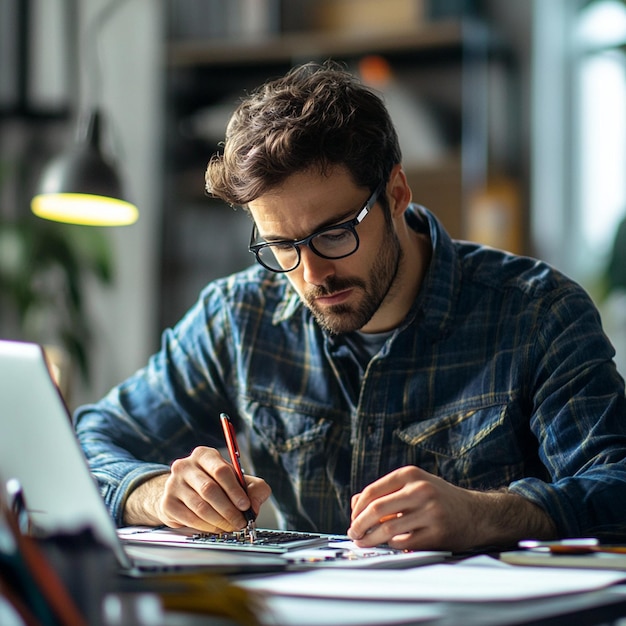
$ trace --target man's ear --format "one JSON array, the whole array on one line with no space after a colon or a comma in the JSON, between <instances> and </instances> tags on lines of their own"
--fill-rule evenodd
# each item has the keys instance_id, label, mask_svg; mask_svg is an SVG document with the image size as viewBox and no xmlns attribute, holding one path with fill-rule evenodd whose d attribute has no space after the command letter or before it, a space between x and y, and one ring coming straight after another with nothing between
<instances>
[{"instance_id":1,"label":"man's ear","mask_svg":"<svg viewBox=\"0 0 626 626\"><path fill-rule=\"evenodd\" d=\"M403 214L411 201L412 197L412 192L408 184L407 178L401 164L397 164L392 169L386 189L389 201L391 216L396 217Z\"/></svg>"}]
</instances>

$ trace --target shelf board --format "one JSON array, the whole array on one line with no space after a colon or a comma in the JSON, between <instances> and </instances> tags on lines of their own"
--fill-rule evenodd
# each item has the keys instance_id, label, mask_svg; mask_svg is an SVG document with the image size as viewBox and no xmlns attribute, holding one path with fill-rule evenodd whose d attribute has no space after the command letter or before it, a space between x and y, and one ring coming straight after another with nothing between
<instances>
[{"instance_id":1,"label":"shelf board","mask_svg":"<svg viewBox=\"0 0 626 626\"><path fill-rule=\"evenodd\" d=\"M171 68L205 65L231 65L251 63L290 62L300 59L366 54L373 52L412 52L454 48L462 45L464 33L462 23L455 20L429 23L413 26L406 30L380 33L355 32L351 33L329 32L314 32L292 33L255 39L233 37L226 39L210 39L171 42L168 46L168 63Z\"/></svg>"},{"instance_id":2,"label":"shelf board","mask_svg":"<svg viewBox=\"0 0 626 626\"><path fill-rule=\"evenodd\" d=\"M420 188L428 187L433 188L438 186L444 188L453 182L455 186L461 180L462 170L460 152L451 149L450 154L440 160L422 164L405 164L404 168L409 182L413 182ZM212 198L205 193L204 184L204 176L206 165L206 159L202 162L188 167L181 171L172 174L171 182L174 187L176 197L183 200L187 207L198 205L203 211L212 204L224 204L219 200Z\"/></svg>"}]
</instances>

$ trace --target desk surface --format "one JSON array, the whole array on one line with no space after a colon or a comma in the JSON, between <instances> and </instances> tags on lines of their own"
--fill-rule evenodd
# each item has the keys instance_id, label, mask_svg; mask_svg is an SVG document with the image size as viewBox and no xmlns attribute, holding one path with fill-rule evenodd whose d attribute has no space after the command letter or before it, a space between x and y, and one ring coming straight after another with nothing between
<instances>
[{"instance_id":1,"label":"desk surface","mask_svg":"<svg viewBox=\"0 0 626 626\"><path fill-rule=\"evenodd\" d=\"M575 596L566 596L536 600L510 603L491 603L478 606L474 605L448 603L445 609L446 615L440 620L432 622L433 626L473 625L480 626L519 626L523 625L544 626L591 626L608 625L626 616L626 585Z\"/></svg>"},{"instance_id":2,"label":"desk surface","mask_svg":"<svg viewBox=\"0 0 626 626\"><path fill-rule=\"evenodd\" d=\"M626 585L578 595L529 601L478 604L468 603L411 603L415 611L414 621L388 619L389 607L385 602L376 603L380 612L377 623L381 625L451 626L567 626L606 626L626 616ZM329 621L324 606L328 601L323 599L297 598L299 609L306 618L302 621L272 621L271 616L262 617L262 624L269 626L298 626L314 624L311 616L321 615L319 626L345 626L346 622L341 619L337 622ZM213 626L234 626L227 620L218 620L214 617L177 613L170 613L165 616L163 626L205 626L209 623ZM423 617L422 613L431 610L435 615L431 618Z\"/></svg>"},{"instance_id":3,"label":"desk surface","mask_svg":"<svg viewBox=\"0 0 626 626\"><path fill-rule=\"evenodd\" d=\"M606 626L626 617L626 571L623 578L619 572L591 573L587 570L566 570L505 565L487 557L470 559L389 572L386 576L383 570L371 571L371 576L363 576L363 570L317 570L312 577L306 572L236 575L230 577L231 581L250 589L258 589L265 603L265 608L259 618L263 626L406 626L411 624L427 626ZM163 616L162 626L234 626L227 620L218 620L213 615L172 612ZM123 590L144 593L156 592L155 583L145 580L134 581L139 586ZM334 592L340 585L341 593Z\"/></svg>"}]
</instances>

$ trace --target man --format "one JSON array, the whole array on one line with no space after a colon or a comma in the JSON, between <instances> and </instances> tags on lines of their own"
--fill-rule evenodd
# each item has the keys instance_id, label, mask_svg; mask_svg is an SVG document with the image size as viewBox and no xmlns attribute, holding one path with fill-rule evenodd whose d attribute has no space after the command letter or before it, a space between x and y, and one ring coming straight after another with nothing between
<instances>
[{"instance_id":1,"label":"man","mask_svg":"<svg viewBox=\"0 0 626 626\"><path fill-rule=\"evenodd\" d=\"M253 221L250 247L259 262L253 268L207 285L199 300L175 328L164 332L161 350L147 365L96 405L83 407L76 413L76 429L109 508L119 524L165 524L172 527L189 526L211 532L244 528L243 510L260 508L272 492L285 528L348 534L364 547L386 542L395 548L464 550L484 546L507 546L521 539L592 535L612 540L626 537L626 407L624 388L594 306L581 288L542 263L469 243L452 241L431 212L412 204L395 131L381 100L349 74L330 64L303 66L261 88L243 101L229 122L223 152L210 161L205 178L208 193L248 210ZM218 415L227 411L247 440L257 476L247 476L248 496L216 448L223 445Z\"/></svg>"}]
</instances>

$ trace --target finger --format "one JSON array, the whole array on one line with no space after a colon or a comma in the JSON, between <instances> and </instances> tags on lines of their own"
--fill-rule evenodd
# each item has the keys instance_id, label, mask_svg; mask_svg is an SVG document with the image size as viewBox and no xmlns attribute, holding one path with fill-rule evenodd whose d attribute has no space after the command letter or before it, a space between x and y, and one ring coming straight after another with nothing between
<instances>
[{"instance_id":1,"label":"finger","mask_svg":"<svg viewBox=\"0 0 626 626\"><path fill-rule=\"evenodd\" d=\"M245 490L240 483L232 464L222 457L219 451L211 448L201 447L197 447L192 453L189 458L192 463L194 463L217 482L225 493L228 494L232 502L241 510L247 510L250 506L250 501Z\"/></svg>"},{"instance_id":2,"label":"finger","mask_svg":"<svg viewBox=\"0 0 626 626\"><path fill-rule=\"evenodd\" d=\"M366 540L369 544L374 545L372 542L380 542L389 537L393 536L392 525L391 527L390 522L401 516L402 512L396 512L380 516L379 514L367 511L355 519L352 523L347 533L353 540Z\"/></svg>"},{"instance_id":3,"label":"finger","mask_svg":"<svg viewBox=\"0 0 626 626\"><path fill-rule=\"evenodd\" d=\"M236 480L231 492L226 492L223 487L229 481L227 475L233 475L231 464L226 464L214 470L214 477L209 477L199 474L190 475L190 491L186 492L185 504L201 520L227 531L239 530L245 527L247 522L242 513L252 508L257 514L263 502L271 495L271 490L264 480L253 477L247 477L249 488L252 493L247 494Z\"/></svg>"},{"instance_id":4,"label":"finger","mask_svg":"<svg viewBox=\"0 0 626 626\"><path fill-rule=\"evenodd\" d=\"M400 490L411 480L417 480L422 472L419 468L412 466L406 466L393 471L380 478L366 486L360 494L354 494L352 501L352 519L358 517L371 503ZM391 514L390 510L385 514Z\"/></svg>"},{"instance_id":5,"label":"finger","mask_svg":"<svg viewBox=\"0 0 626 626\"><path fill-rule=\"evenodd\" d=\"M418 529L394 536L386 541L386 544L393 549L405 551L433 549L433 542L428 538L428 534L425 529Z\"/></svg>"},{"instance_id":6,"label":"finger","mask_svg":"<svg viewBox=\"0 0 626 626\"><path fill-rule=\"evenodd\" d=\"M399 505L392 497L386 497L377 500L370 504L352 520L350 528L348 530L348 535L354 540L358 540L363 539L366 535L371 534L386 524L387 529L389 526L388 522L403 514ZM377 532L377 537L381 534Z\"/></svg>"},{"instance_id":7,"label":"finger","mask_svg":"<svg viewBox=\"0 0 626 626\"><path fill-rule=\"evenodd\" d=\"M439 549L446 550L451 549L442 538L441 529L437 525L433 525L430 521L426 521L418 523L411 522L407 519L406 527L411 529L404 532L395 533L384 541L391 547L400 550L435 550Z\"/></svg>"},{"instance_id":8,"label":"finger","mask_svg":"<svg viewBox=\"0 0 626 626\"><path fill-rule=\"evenodd\" d=\"M187 481L191 475L186 473L184 480L180 475L172 477L166 484L160 504L161 518L167 525L172 527L187 526L201 530L214 532L235 530L245 523L242 519L236 519L241 514L230 504L232 508L230 517L215 509L211 500L215 501L216 497L209 495L201 496ZM217 484L213 481L215 493L220 494L224 500L229 501ZM211 481L210 477L202 474L204 480Z\"/></svg>"},{"instance_id":9,"label":"finger","mask_svg":"<svg viewBox=\"0 0 626 626\"><path fill-rule=\"evenodd\" d=\"M162 506L164 513L168 518L168 523L172 521L202 529L213 528L230 531L243 527L246 523L241 511L250 508L250 501L245 492L238 482L231 467L216 450L205 448L196 448L190 456L174 461L171 466L171 474L166 484ZM232 490L230 494L224 492L224 486Z\"/></svg>"},{"instance_id":10,"label":"finger","mask_svg":"<svg viewBox=\"0 0 626 626\"><path fill-rule=\"evenodd\" d=\"M371 545L373 541L387 540L396 534L411 530L420 524L424 506L430 490L426 488L427 484L423 480L413 484L401 483L395 478L403 478L399 472L393 479L385 482L388 487L396 487L396 491L390 492L372 500L365 505L365 497L381 491L380 485L372 484L373 489L367 494L369 487L365 489L354 510L348 534L353 540L362 540ZM416 526L407 526L413 522Z\"/></svg>"},{"instance_id":11,"label":"finger","mask_svg":"<svg viewBox=\"0 0 626 626\"><path fill-rule=\"evenodd\" d=\"M253 476L247 476L247 481L248 497L252 503L252 507L256 514L258 514L262 506L270 497L272 493L271 487L261 478Z\"/></svg>"},{"instance_id":12,"label":"finger","mask_svg":"<svg viewBox=\"0 0 626 626\"><path fill-rule=\"evenodd\" d=\"M353 520L364 507L360 506L359 503L362 497L362 492L354 494L351 499L351 520Z\"/></svg>"},{"instance_id":13,"label":"finger","mask_svg":"<svg viewBox=\"0 0 626 626\"><path fill-rule=\"evenodd\" d=\"M223 486L224 482L220 477L220 473L230 473L230 467L224 467L216 472L214 477L198 473L188 476L190 489L184 492L182 498L187 507L198 517L202 520L226 530L233 530L243 528L246 522L242 512L250 508L251 502L246 494L238 484L234 487L235 493L225 493Z\"/></svg>"},{"instance_id":14,"label":"finger","mask_svg":"<svg viewBox=\"0 0 626 626\"><path fill-rule=\"evenodd\" d=\"M224 527L224 524L209 522L197 516L182 500L176 499L169 499L163 502L162 511L162 520L168 526L173 528L188 527L204 532L218 533L232 530Z\"/></svg>"},{"instance_id":15,"label":"finger","mask_svg":"<svg viewBox=\"0 0 626 626\"><path fill-rule=\"evenodd\" d=\"M196 448L189 459L196 464L219 485L230 501L239 511L247 511L252 504L246 489L240 483L234 468L230 462L224 459L218 451L210 448ZM216 508L224 514L227 518L231 518L234 514L225 500L220 497L216 504ZM211 484L205 484L201 481L192 486L206 499L205 489L211 489ZM250 482L250 478L246 476L246 483Z\"/></svg>"},{"instance_id":16,"label":"finger","mask_svg":"<svg viewBox=\"0 0 626 626\"><path fill-rule=\"evenodd\" d=\"M353 496L351 502L352 511L351 512L351 519L353 520L360 516L367 508L372 503L388 493L388 490L379 484L380 478L379 480L369 485L360 493Z\"/></svg>"},{"instance_id":17,"label":"finger","mask_svg":"<svg viewBox=\"0 0 626 626\"><path fill-rule=\"evenodd\" d=\"M271 494L270 486L260 478L245 476L249 495L240 484L231 464L225 460L217 450L206 447L198 447L187 457L174 461L171 466L171 475L167 482L162 507L165 523L171 526L184 525L213 532L238 530L245 526L246 521L242 513L252 507L256 513Z\"/></svg>"}]
</instances>

